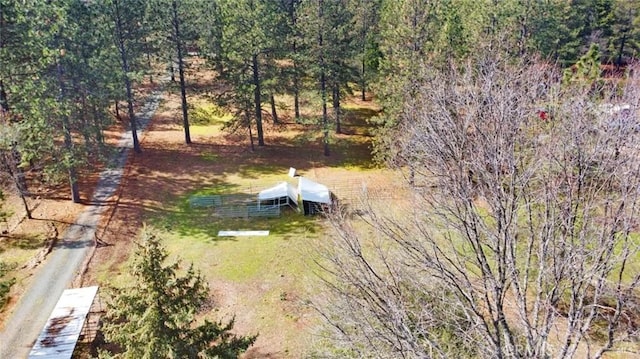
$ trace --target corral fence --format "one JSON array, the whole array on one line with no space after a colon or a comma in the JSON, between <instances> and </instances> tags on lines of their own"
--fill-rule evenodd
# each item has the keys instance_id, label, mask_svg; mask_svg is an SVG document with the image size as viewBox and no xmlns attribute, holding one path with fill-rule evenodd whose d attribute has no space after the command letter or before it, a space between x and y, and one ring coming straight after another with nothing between
<instances>
[{"instance_id":1,"label":"corral fence","mask_svg":"<svg viewBox=\"0 0 640 359\"><path fill-rule=\"evenodd\" d=\"M194 195L189 198L189 204L191 208L207 209L212 210L212 215L216 217L225 218L246 218L244 219L259 217L279 217L281 214L281 208L272 206L259 206L256 199L256 196L244 193L234 193L236 194L213 195Z\"/></svg>"},{"instance_id":2,"label":"corral fence","mask_svg":"<svg viewBox=\"0 0 640 359\"><path fill-rule=\"evenodd\" d=\"M268 184L263 185L254 184L245 187L234 189L234 193L205 195L194 195L189 198L189 204L191 208L197 208L211 211L212 216L220 218L238 218L279 217L282 213L282 207L278 205L262 205L258 203L257 194L260 190L267 188ZM317 179L317 181L327 186L339 204L354 210L366 209L372 205L380 205L384 206L391 201L399 201L407 199L407 192L396 188L389 188L387 183L382 184L364 177L338 181Z\"/></svg>"}]
</instances>

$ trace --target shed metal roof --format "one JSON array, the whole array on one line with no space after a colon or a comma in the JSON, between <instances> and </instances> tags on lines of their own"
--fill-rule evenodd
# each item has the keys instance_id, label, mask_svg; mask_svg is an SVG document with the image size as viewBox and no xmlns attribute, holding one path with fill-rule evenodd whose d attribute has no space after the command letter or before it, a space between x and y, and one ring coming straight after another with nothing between
<instances>
[{"instance_id":1,"label":"shed metal roof","mask_svg":"<svg viewBox=\"0 0 640 359\"><path fill-rule=\"evenodd\" d=\"M80 335L87 315L90 309L98 290L98 286L80 288L68 289L63 292L51 314L43 330L34 345L30 353L28 358L67 359L71 358L75 347Z\"/></svg>"}]
</instances>

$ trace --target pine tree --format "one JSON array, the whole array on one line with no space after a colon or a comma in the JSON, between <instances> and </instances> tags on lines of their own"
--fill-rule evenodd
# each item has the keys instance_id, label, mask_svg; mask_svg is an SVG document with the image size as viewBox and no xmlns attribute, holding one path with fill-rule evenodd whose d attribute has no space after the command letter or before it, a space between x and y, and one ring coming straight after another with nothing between
<instances>
[{"instance_id":1,"label":"pine tree","mask_svg":"<svg viewBox=\"0 0 640 359\"><path fill-rule=\"evenodd\" d=\"M298 124L300 121L300 93L302 89L303 63L303 52L301 48L303 43L299 29L298 20L301 2L301 0L283 0L282 5L286 16L285 27L286 27L283 45L287 46L289 51L283 49L283 51L291 61L291 68L284 71L290 82L290 88L293 93L294 107L294 119Z\"/></svg>"},{"instance_id":2,"label":"pine tree","mask_svg":"<svg viewBox=\"0 0 640 359\"><path fill-rule=\"evenodd\" d=\"M108 0L104 2L102 10L106 20L110 23L112 30L112 36L120 61L122 81L125 88L130 126L132 134L134 151L140 154L141 148L137 134L138 124L135 116L133 87L134 73L135 69L140 66L140 60L144 53L144 42L147 30L142 21L146 16L145 12L147 8L146 0Z\"/></svg>"},{"instance_id":3,"label":"pine tree","mask_svg":"<svg viewBox=\"0 0 640 359\"><path fill-rule=\"evenodd\" d=\"M223 44L223 34L226 21L223 9L219 4L219 0L205 2L200 9L202 15L194 19L199 40L199 47L202 51L202 55L213 64L213 68L217 71L218 75L224 75L224 66L227 61Z\"/></svg>"},{"instance_id":4,"label":"pine tree","mask_svg":"<svg viewBox=\"0 0 640 359\"><path fill-rule=\"evenodd\" d=\"M27 201L28 189L24 174L24 164L38 156L38 151L46 151L53 149L51 135L52 131L48 128L46 117L47 111L42 100L47 91L40 77L45 69L53 63L53 58L48 50L47 43L50 33L41 28L44 22L47 5L36 1L26 1L19 3L9 0L0 0L0 118L3 130L0 139L0 171L14 183L28 218L31 218L31 212Z\"/></svg>"},{"instance_id":5,"label":"pine tree","mask_svg":"<svg viewBox=\"0 0 640 359\"><path fill-rule=\"evenodd\" d=\"M353 13L350 11L348 1L343 1L332 1L324 3L325 8L323 16L326 21L324 32L324 50L327 67L327 80L332 93L332 105L334 114L333 118L335 125L335 132L339 134L342 133L341 126L341 97L344 90L351 92L348 83L356 83L362 78L356 65L357 43L358 33L354 30L355 21Z\"/></svg>"},{"instance_id":6,"label":"pine tree","mask_svg":"<svg viewBox=\"0 0 640 359\"><path fill-rule=\"evenodd\" d=\"M610 45L610 51L613 55L618 69L625 63L625 58L631 58L637 55L640 48L640 3L623 0L619 0L615 2L614 12L615 20L613 35Z\"/></svg>"},{"instance_id":7,"label":"pine tree","mask_svg":"<svg viewBox=\"0 0 640 359\"><path fill-rule=\"evenodd\" d=\"M231 334L234 322L222 323L205 320L203 324L195 325L197 313L207 300L209 291L205 279L190 265L184 273L180 274L181 262L166 263L168 255L157 235L144 231L142 241L135 252L131 272L133 276L133 284L123 288L114 289L115 296L109 306L103 329L108 341L118 344L122 348L121 358L235 358L255 342L256 336L242 337Z\"/></svg>"},{"instance_id":8,"label":"pine tree","mask_svg":"<svg viewBox=\"0 0 640 359\"><path fill-rule=\"evenodd\" d=\"M184 134L186 144L191 144L190 128L188 116L188 102L187 98L185 73L187 64L186 61L188 45L193 44L197 42L196 19L199 13L202 9L202 4L196 1L158 0L154 0L150 2L149 11L149 22L156 32L155 37L159 39L161 52L167 54L162 58L167 58L171 63L176 62L178 70L181 99Z\"/></svg>"},{"instance_id":9,"label":"pine tree","mask_svg":"<svg viewBox=\"0 0 640 359\"><path fill-rule=\"evenodd\" d=\"M306 20L297 24L304 45L304 58L310 73L316 79L321 100L322 113L321 122L323 137L324 156L330 156L329 139L330 118L327 109L328 94L331 90L333 102L336 132L340 134L340 97L343 86L350 82L357 82L359 77L358 70L353 65L356 51L355 40L356 34L353 30L354 18L347 1L337 1L309 0L301 4L300 13Z\"/></svg>"},{"instance_id":10,"label":"pine tree","mask_svg":"<svg viewBox=\"0 0 640 359\"><path fill-rule=\"evenodd\" d=\"M379 45L380 38L379 29L379 22L382 0L350 0L350 7L351 11L354 15L354 29L356 33L354 44L358 49L360 58L360 81L361 99L365 102L368 82L373 78L371 72L377 72L380 58Z\"/></svg>"},{"instance_id":11,"label":"pine tree","mask_svg":"<svg viewBox=\"0 0 640 359\"><path fill-rule=\"evenodd\" d=\"M7 278L7 274L10 268L6 263L0 261L0 310L5 306L9 299L9 294L11 287L15 284L16 280L15 278Z\"/></svg>"},{"instance_id":12,"label":"pine tree","mask_svg":"<svg viewBox=\"0 0 640 359\"><path fill-rule=\"evenodd\" d=\"M244 99L246 94L238 92L247 90L246 81L250 82L253 99L253 115L256 125L258 145L265 146L262 115L262 104L265 76L275 71L269 71L269 67L274 66L272 61L276 51L277 44L280 40L279 33L283 19L274 2L265 0L246 0L238 1L226 0L219 3L223 17L223 30L222 47L224 66L224 77L236 90L233 102L237 103L239 108L244 108Z\"/></svg>"},{"instance_id":13,"label":"pine tree","mask_svg":"<svg viewBox=\"0 0 640 359\"><path fill-rule=\"evenodd\" d=\"M53 178L65 173L69 180L72 201L80 202L77 168L86 163L89 155L99 154L102 149L102 131L109 123L105 118L107 105L114 97L114 92L109 88L114 84L113 69L114 61L105 55L111 47L104 29L98 22L95 7L83 2L69 1L59 1L54 3L40 3L29 10L30 17L29 30L39 34L38 39L28 43L32 52L37 51L43 55L30 61L29 70L32 75L22 79L14 77L22 87L28 88L29 92L10 90L15 105L14 112L20 115L19 127L21 131L19 140L20 152L19 166L33 165ZM63 139L63 146L55 145L58 138ZM85 142L73 140L81 137Z\"/></svg>"}]
</instances>

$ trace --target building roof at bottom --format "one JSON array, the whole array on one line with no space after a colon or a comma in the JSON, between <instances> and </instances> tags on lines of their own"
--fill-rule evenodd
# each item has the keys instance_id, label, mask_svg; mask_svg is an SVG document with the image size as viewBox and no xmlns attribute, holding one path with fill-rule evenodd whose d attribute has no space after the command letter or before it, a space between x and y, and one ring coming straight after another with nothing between
<instances>
[{"instance_id":1,"label":"building roof at bottom","mask_svg":"<svg viewBox=\"0 0 640 359\"><path fill-rule=\"evenodd\" d=\"M71 289L64 290L42 331L35 343L30 353L28 358L51 358L62 359L71 358L85 321L98 290L97 286Z\"/></svg>"}]
</instances>

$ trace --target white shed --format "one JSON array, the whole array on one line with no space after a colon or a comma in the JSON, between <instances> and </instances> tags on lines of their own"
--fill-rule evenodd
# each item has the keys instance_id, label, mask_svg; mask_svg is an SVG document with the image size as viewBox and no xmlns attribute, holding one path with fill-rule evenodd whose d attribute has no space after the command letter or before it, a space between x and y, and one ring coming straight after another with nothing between
<instances>
[{"instance_id":1,"label":"white shed","mask_svg":"<svg viewBox=\"0 0 640 359\"><path fill-rule=\"evenodd\" d=\"M313 214L319 211L322 205L329 205L332 203L331 194L327 186L321 184L303 177L299 177L298 191L303 204L304 214Z\"/></svg>"},{"instance_id":2,"label":"white shed","mask_svg":"<svg viewBox=\"0 0 640 359\"><path fill-rule=\"evenodd\" d=\"M287 182L282 182L274 186L259 192L258 196L258 200L259 206L263 205L270 206L280 206L284 205L297 206L298 202L298 193L295 187Z\"/></svg>"}]
</instances>

